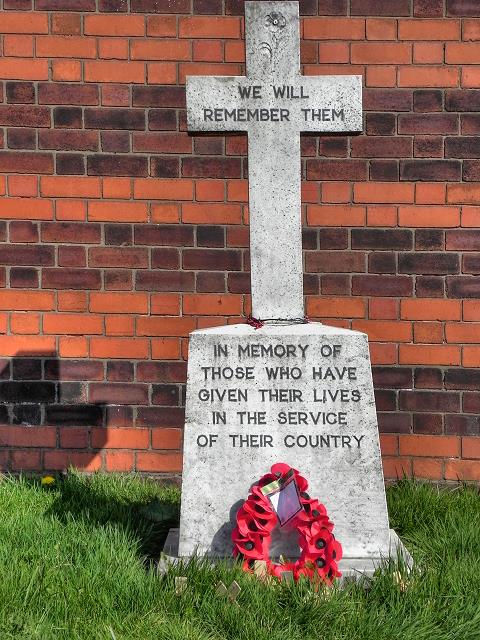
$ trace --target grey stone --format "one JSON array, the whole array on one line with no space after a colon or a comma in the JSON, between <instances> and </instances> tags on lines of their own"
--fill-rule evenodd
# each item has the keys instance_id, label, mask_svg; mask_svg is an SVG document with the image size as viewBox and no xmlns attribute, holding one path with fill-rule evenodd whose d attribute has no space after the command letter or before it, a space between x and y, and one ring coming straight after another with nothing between
<instances>
[{"instance_id":1,"label":"grey stone","mask_svg":"<svg viewBox=\"0 0 480 640\"><path fill-rule=\"evenodd\" d=\"M165 547L167 555L186 558L196 553L214 557L232 557L231 533L239 506L246 500L250 487L277 462L287 462L309 480L309 494L324 503L335 526L335 534L345 550L341 568L345 576L370 575L383 560L401 554L410 565L410 557L389 527L380 453L367 335L317 324L295 324L304 315L302 278L300 132L356 132L362 129L361 76L302 77L300 71L298 3L294 2L246 2L247 77L196 77L187 79L188 128L203 131L246 131L249 139L250 230L253 316L283 322L283 326L271 322L257 330L246 324L196 331L190 335L180 530L171 532ZM272 533L271 556L299 557L296 531L278 528Z\"/></svg>"},{"instance_id":2,"label":"grey stone","mask_svg":"<svg viewBox=\"0 0 480 640\"><path fill-rule=\"evenodd\" d=\"M413 565L413 559L394 530L390 528L389 535L389 554L386 556L382 555L356 558L344 555L339 564L339 568L342 574L341 582L352 580L360 580L365 577L369 578L373 576L376 570L386 567L391 558L398 562L398 566L405 568L405 573L409 573ZM175 528L170 530L164 546L164 552L159 563L159 573L166 574L170 566L187 559L179 557L179 529Z\"/></svg>"},{"instance_id":3,"label":"grey stone","mask_svg":"<svg viewBox=\"0 0 480 640\"><path fill-rule=\"evenodd\" d=\"M312 323L286 326L266 325L257 331L247 324L195 331L190 336L179 556L190 556L195 553L228 557L232 551L231 534L237 510L247 497L250 487L276 462L284 462L298 469L310 482L309 494L325 504L346 557L372 559L390 556L390 537L377 427L367 336L361 333ZM272 555L298 556L295 532L277 532L272 547Z\"/></svg>"},{"instance_id":4,"label":"grey stone","mask_svg":"<svg viewBox=\"0 0 480 640\"><path fill-rule=\"evenodd\" d=\"M304 318L302 262L300 132L358 132L362 130L362 76L301 76L300 69L299 7L297 2L245 2L247 77L187 77L187 117L189 130L218 132L241 131L248 132L248 147L252 309L254 317L265 319L280 317L286 319Z\"/></svg>"}]
</instances>

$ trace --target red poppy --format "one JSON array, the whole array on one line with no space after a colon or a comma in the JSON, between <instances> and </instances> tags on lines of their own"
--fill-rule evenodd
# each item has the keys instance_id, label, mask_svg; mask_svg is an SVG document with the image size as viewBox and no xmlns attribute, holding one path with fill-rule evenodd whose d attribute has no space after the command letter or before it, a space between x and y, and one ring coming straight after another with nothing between
<instances>
[{"instance_id":1,"label":"red poppy","mask_svg":"<svg viewBox=\"0 0 480 640\"><path fill-rule=\"evenodd\" d=\"M244 559L242 565L244 570L252 572L256 560L264 561L269 574L280 578L285 571L292 571L295 581L304 576L311 580L319 580L328 584L341 575L338 569L338 563L342 556L342 549L340 543L336 541L332 533L333 524L329 519L326 509L318 500L310 498L306 491L309 483L297 471L284 463L278 463L252 487L248 498L237 513L237 526L232 533L235 557L241 554ZM270 500L262 493L262 487L276 480L284 478L293 475L300 493L300 501L304 508L294 518L290 523L298 532L301 551L300 559L296 563L277 564L269 559L270 535L279 522Z\"/></svg>"},{"instance_id":2,"label":"red poppy","mask_svg":"<svg viewBox=\"0 0 480 640\"><path fill-rule=\"evenodd\" d=\"M270 574L280 579L281 579L284 572L291 572L295 579L296 567L296 563L290 562L282 564L270 563Z\"/></svg>"},{"instance_id":3,"label":"red poppy","mask_svg":"<svg viewBox=\"0 0 480 640\"><path fill-rule=\"evenodd\" d=\"M289 466L288 464L284 463L275 463L271 468L271 474L273 474L277 478L285 475L292 470L294 474L298 474L298 471Z\"/></svg>"},{"instance_id":4,"label":"red poppy","mask_svg":"<svg viewBox=\"0 0 480 640\"><path fill-rule=\"evenodd\" d=\"M313 535L312 531L299 541L300 546L304 552L313 558L318 556L325 555L325 551L333 541L332 535L328 531L327 529L323 529Z\"/></svg>"},{"instance_id":5,"label":"red poppy","mask_svg":"<svg viewBox=\"0 0 480 640\"><path fill-rule=\"evenodd\" d=\"M252 532L256 532L265 535L269 534L275 526L275 522L267 521L263 519L257 519L250 513L245 511L241 514L237 513L237 525L241 534L247 536Z\"/></svg>"},{"instance_id":6,"label":"red poppy","mask_svg":"<svg viewBox=\"0 0 480 640\"><path fill-rule=\"evenodd\" d=\"M308 490L308 482L304 477L299 474L294 476L296 477L295 478L299 492L304 493Z\"/></svg>"},{"instance_id":7,"label":"red poppy","mask_svg":"<svg viewBox=\"0 0 480 640\"><path fill-rule=\"evenodd\" d=\"M256 560L260 560L264 558L264 537L257 534L253 534L248 537L242 536L236 528L232 534L232 539L238 552L250 559Z\"/></svg>"},{"instance_id":8,"label":"red poppy","mask_svg":"<svg viewBox=\"0 0 480 640\"><path fill-rule=\"evenodd\" d=\"M254 518L256 522L259 522L262 526L267 527L271 525L273 529L276 524L277 516L268 504L265 505L248 500L244 504L245 512L249 513Z\"/></svg>"}]
</instances>

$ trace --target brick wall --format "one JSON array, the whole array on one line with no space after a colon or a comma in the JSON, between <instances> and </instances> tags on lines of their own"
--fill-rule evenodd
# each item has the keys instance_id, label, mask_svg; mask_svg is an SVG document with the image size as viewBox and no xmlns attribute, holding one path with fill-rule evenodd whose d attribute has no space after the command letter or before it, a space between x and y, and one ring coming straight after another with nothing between
<instances>
[{"instance_id":1,"label":"brick wall","mask_svg":"<svg viewBox=\"0 0 480 640\"><path fill-rule=\"evenodd\" d=\"M0 16L1 49L0 70L0 383L4 401L0 411L0 464L5 470L59 470L72 463L80 468L172 473L180 471L187 336L192 329L241 321L249 309L246 138L241 136L189 136L185 131L185 75L244 73L242 0L4 0ZM480 479L480 107L480 2L474 0L306 0L300 3L303 20L302 64L304 74L360 73L364 76L365 135L354 137L302 137L306 311L312 319L365 331L370 338L386 477L413 473L422 478Z\"/></svg>"}]
</instances>

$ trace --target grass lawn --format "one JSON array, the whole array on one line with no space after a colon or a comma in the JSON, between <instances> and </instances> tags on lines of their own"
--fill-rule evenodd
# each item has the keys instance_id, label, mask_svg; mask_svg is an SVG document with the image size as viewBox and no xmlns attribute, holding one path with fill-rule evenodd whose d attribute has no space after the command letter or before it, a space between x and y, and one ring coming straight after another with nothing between
<instances>
[{"instance_id":1,"label":"grass lawn","mask_svg":"<svg viewBox=\"0 0 480 640\"><path fill-rule=\"evenodd\" d=\"M175 520L178 516L179 491L135 478L101 475L88 478L72 474L55 489L45 490L35 481L4 478L0 485L0 639L54 640L370 640L480 640L480 494L474 489L441 490L405 481L388 490L391 521L416 559L416 569L404 584L395 574L395 567L387 567L366 588L356 585L330 590L327 595L314 593L308 584L264 584L238 570L225 567L192 566L176 570L176 575L188 575L188 588L182 596L175 595L174 572L160 578L151 568L151 558L157 557L169 522L154 522L148 514L162 510L166 519ZM237 607L216 596L215 589L220 578L227 584L236 578L242 588Z\"/></svg>"}]
</instances>

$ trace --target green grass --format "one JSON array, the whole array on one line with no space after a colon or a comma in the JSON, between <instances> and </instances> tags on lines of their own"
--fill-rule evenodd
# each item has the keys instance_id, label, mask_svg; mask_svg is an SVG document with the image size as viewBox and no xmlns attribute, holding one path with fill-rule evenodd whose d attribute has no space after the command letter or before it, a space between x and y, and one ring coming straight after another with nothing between
<instances>
[{"instance_id":1,"label":"green grass","mask_svg":"<svg viewBox=\"0 0 480 640\"><path fill-rule=\"evenodd\" d=\"M353 585L316 594L307 583L292 585L276 583L267 586L236 569L199 563L173 570L163 578L152 569L152 558L157 557L167 529L178 517L179 491L137 478L99 475L89 478L72 474L54 490L45 490L34 480L5 478L0 484L0 639L57 640L333 640L480 640L480 496L474 488L439 490L433 487L404 481L388 490L391 521L417 560L414 572L399 582L395 566L387 566L367 586ZM243 588L236 607L214 593L219 579L229 584L235 578ZM187 575L188 587L182 596L175 595L174 575Z\"/></svg>"}]
</instances>

